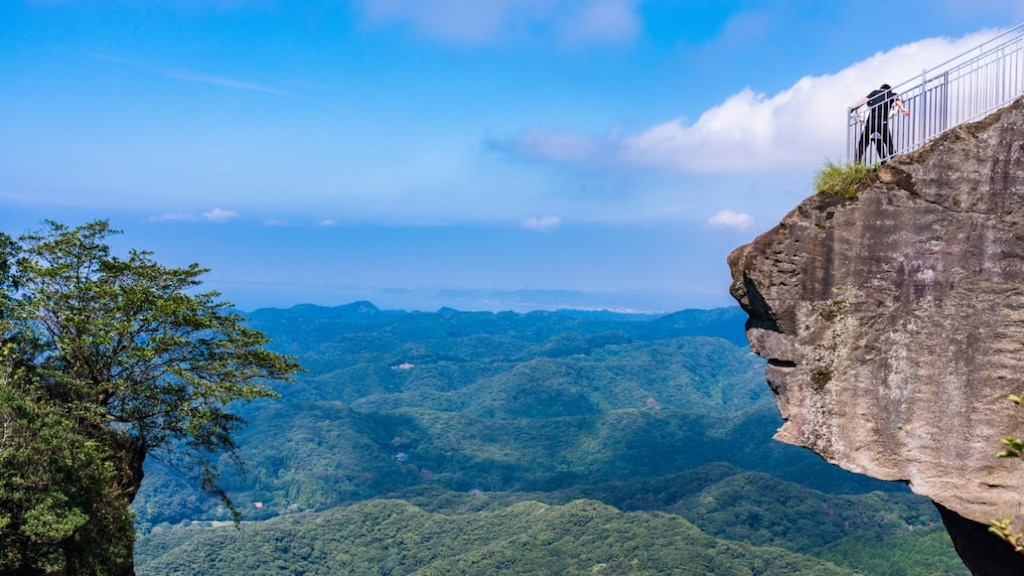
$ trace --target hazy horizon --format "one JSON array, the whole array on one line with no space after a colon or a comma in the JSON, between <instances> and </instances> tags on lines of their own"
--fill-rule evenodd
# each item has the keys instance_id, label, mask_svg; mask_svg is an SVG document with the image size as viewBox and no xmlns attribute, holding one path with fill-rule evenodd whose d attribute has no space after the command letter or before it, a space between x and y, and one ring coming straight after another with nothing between
<instances>
[{"instance_id":1,"label":"hazy horizon","mask_svg":"<svg viewBox=\"0 0 1024 576\"><path fill-rule=\"evenodd\" d=\"M223 297L244 313L261 309L286 309L298 306L311 305L325 307L339 307L361 302L369 302L379 309L412 312L436 312L443 308L472 312L519 312L568 310L605 311L628 314L665 314L692 309L708 310L739 305L733 299L713 300L682 292L660 291L632 291L592 292L573 290L505 290L438 288L422 288L414 289L347 286L340 286L322 290L308 297L289 300L289 296L268 299L266 290L252 297L241 291Z\"/></svg>"}]
</instances>

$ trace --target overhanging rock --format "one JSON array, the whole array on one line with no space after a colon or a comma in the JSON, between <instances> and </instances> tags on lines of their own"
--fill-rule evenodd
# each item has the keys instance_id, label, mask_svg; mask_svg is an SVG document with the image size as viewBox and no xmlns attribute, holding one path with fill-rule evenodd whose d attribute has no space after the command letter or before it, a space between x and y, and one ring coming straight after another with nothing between
<instances>
[{"instance_id":1,"label":"overhanging rock","mask_svg":"<svg viewBox=\"0 0 1024 576\"><path fill-rule=\"evenodd\" d=\"M779 225L728 256L733 278L731 292L750 316L747 333L753 350L768 359L767 377L785 421L777 439L811 449L840 467L881 479L907 481L912 489L962 517L983 524L997 518L1011 518L1024 529L1024 461L995 458L1001 436L1024 435L1023 411L1007 400L1007 395L1024 392L1024 103L1020 101L980 122L960 126L912 154L894 159L866 181L854 198L811 196L785 217Z\"/></svg>"}]
</instances>

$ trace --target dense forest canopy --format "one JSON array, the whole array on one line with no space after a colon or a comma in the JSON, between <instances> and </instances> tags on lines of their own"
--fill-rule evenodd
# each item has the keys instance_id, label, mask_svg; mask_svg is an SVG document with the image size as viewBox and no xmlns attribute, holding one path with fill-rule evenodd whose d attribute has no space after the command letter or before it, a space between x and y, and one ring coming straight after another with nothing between
<instances>
[{"instance_id":1,"label":"dense forest canopy","mask_svg":"<svg viewBox=\"0 0 1024 576\"><path fill-rule=\"evenodd\" d=\"M312 306L252 311L249 325L270 335L274 351L293 355L309 370L281 389L282 400L239 408L252 425L238 433L238 451L249 464L246 476L230 471L221 479L248 519L239 530L220 527L228 512L158 465L152 466L135 506L143 535L137 552L141 574L181 574L212 566L220 574L544 574L872 574L890 576L965 574L931 505L897 484L886 484L840 471L807 451L774 442L770 437L781 422L763 377L764 362L746 349L743 312L737 308L650 315L579 311L516 313L387 311L359 302L332 308Z\"/></svg>"}]
</instances>

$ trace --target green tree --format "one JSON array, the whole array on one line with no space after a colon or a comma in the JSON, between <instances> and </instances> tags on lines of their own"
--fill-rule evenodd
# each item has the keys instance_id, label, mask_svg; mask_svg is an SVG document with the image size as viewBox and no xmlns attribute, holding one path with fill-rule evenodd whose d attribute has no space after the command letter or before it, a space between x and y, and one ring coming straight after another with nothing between
<instances>
[{"instance_id":1,"label":"green tree","mask_svg":"<svg viewBox=\"0 0 1024 576\"><path fill-rule=\"evenodd\" d=\"M27 373L15 367L11 345L6 345L1 352L0 367L0 573L29 574L39 573L92 574L112 573L131 558L131 546L134 529L130 511L115 498L115 473L107 447L84 435L80 424L88 418L84 413L73 415L63 406L43 398Z\"/></svg>"},{"instance_id":2,"label":"green tree","mask_svg":"<svg viewBox=\"0 0 1024 576\"><path fill-rule=\"evenodd\" d=\"M72 228L49 220L44 230L14 239L0 233L0 344L4 345L0 374L6 374L0 404L0 462L0 469L20 472L0 476L0 536L13 535L0 550L3 573L132 574L130 508L143 478L143 461L152 455L192 475L203 489L222 498L236 518L240 516L218 484L220 455L238 465L233 434L245 421L228 410L230 403L277 396L269 384L290 378L300 367L290 358L266 350L267 336L244 325L245 320L213 291L198 292L205 269L193 264L183 268L168 268L154 261L150 252L131 250L126 259L112 255L107 239L116 232L103 220Z\"/></svg>"}]
</instances>

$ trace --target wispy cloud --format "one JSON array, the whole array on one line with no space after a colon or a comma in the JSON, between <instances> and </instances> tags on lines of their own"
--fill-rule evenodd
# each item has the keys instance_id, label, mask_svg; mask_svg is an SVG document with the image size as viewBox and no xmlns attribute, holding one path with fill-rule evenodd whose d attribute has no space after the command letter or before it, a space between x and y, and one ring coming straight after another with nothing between
<instances>
[{"instance_id":1,"label":"wispy cloud","mask_svg":"<svg viewBox=\"0 0 1024 576\"><path fill-rule=\"evenodd\" d=\"M166 213L149 217L148 221L154 222L165 221L194 221L199 219L195 214L183 213Z\"/></svg>"},{"instance_id":2,"label":"wispy cloud","mask_svg":"<svg viewBox=\"0 0 1024 576\"><path fill-rule=\"evenodd\" d=\"M203 213L202 217L209 221L219 223L238 218L239 214L233 210L227 210L219 208L214 208L213 210Z\"/></svg>"},{"instance_id":3,"label":"wispy cloud","mask_svg":"<svg viewBox=\"0 0 1024 576\"><path fill-rule=\"evenodd\" d=\"M561 223L561 218L557 216L548 216L546 217L533 217L522 221L521 225L523 228L536 230L549 228L559 226Z\"/></svg>"},{"instance_id":4,"label":"wispy cloud","mask_svg":"<svg viewBox=\"0 0 1024 576\"><path fill-rule=\"evenodd\" d=\"M215 208L201 214L182 212L174 212L151 216L147 220L151 222L172 221L199 221L204 220L216 223L222 223L239 217L238 211ZM267 224L281 222L286 225L287 222L271 220L264 223Z\"/></svg>"},{"instance_id":5,"label":"wispy cloud","mask_svg":"<svg viewBox=\"0 0 1024 576\"><path fill-rule=\"evenodd\" d=\"M529 30L536 32L538 28L551 30L561 41L572 44L619 43L632 41L643 27L638 10L638 0L476 0L469 2L462 0L355 0L367 20L374 24L403 23L409 25L417 34L444 41L463 44L488 44L514 36L518 32Z\"/></svg>"},{"instance_id":6,"label":"wispy cloud","mask_svg":"<svg viewBox=\"0 0 1024 576\"><path fill-rule=\"evenodd\" d=\"M538 130L530 130L511 138L495 138L485 141L485 147L501 152L509 153L527 158L534 158L569 164L584 163L591 163L609 154L614 154L619 145L614 138L603 138L563 132L553 132Z\"/></svg>"},{"instance_id":7,"label":"wispy cloud","mask_svg":"<svg viewBox=\"0 0 1024 576\"><path fill-rule=\"evenodd\" d=\"M289 93L283 90L261 84L244 81L224 76L207 74L181 68L173 68L149 63L116 55L91 51L85 53L94 58L138 67L163 76L182 81L208 84L230 88L282 95Z\"/></svg>"},{"instance_id":8,"label":"wispy cloud","mask_svg":"<svg viewBox=\"0 0 1024 576\"><path fill-rule=\"evenodd\" d=\"M1015 19L1024 18L1024 4L1013 0L945 0L944 5L945 9L950 13L954 15L975 15L979 13L986 13L997 14Z\"/></svg>"},{"instance_id":9,"label":"wispy cloud","mask_svg":"<svg viewBox=\"0 0 1024 576\"><path fill-rule=\"evenodd\" d=\"M203 83L232 88L276 94L288 94L285 91L263 85L241 81L230 78L199 73L181 69L162 69L162 73L171 78L185 81Z\"/></svg>"},{"instance_id":10,"label":"wispy cloud","mask_svg":"<svg viewBox=\"0 0 1024 576\"><path fill-rule=\"evenodd\" d=\"M323 226L332 226L336 225L336 221L332 219L325 219L320 221L320 225Z\"/></svg>"},{"instance_id":11,"label":"wispy cloud","mask_svg":"<svg viewBox=\"0 0 1024 576\"><path fill-rule=\"evenodd\" d=\"M274 219L264 220L263 224L264 226L273 227L285 227L290 225L290 222L286 220Z\"/></svg>"},{"instance_id":12,"label":"wispy cloud","mask_svg":"<svg viewBox=\"0 0 1024 576\"><path fill-rule=\"evenodd\" d=\"M562 23L563 37L575 44L606 43L620 43L632 41L640 32L642 25L637 9L638 2L633 0L593 0L588 2L577 2L575 12L571 13Z\"/></svg>"},{"instance_id":13,"label":"wispy cloud","mask_svg":"<svg viewBox=\"0 0 1024 576\"><path fill-rule=\"evenodd\" d=\"M270 8L278 4L280 0L162 0L150 0L149 5L160 3L181 6L204 8L211 8L221 10L227 10L251 8ZM89 4L89 0L23 0L30 5L46 7L79 4ZM146 4L132 0L120 0L120 4L131 5L136 4L142 7Z\"/></svg>"},{"instance_id":14,"label":"wispy cloud","mask_svg":"<svg viewBox=\"0 0 1024 576\"><path fill-rule=\"evenodd\" d=\"M754 220L750 215L726 209L717 213L708 220L707 224L714 227L725 227L741 229L751 228L754 224Z\"/></svg>"},{"instance_id":15,"label":"wispy cloud","mask_svg":"<svg viewBox=\"0 0 1024 576\"><path fill-rule=\"evenodd\" d=\"M834 74L804 77L789 88L771 96L745 88L704 112L693 122L681 117L667 120L634 134L601 136L531 130L507 139L488 142L489 147L518 156L591 169L662 170L696 173L743 173L813 168L825 159L841 160L845 154L845 108L882 82L896 83L920 75L920 71L961 53L996 33L988 30L958 39L936 38L910 43L876 55Z\"/></svg>"}]
</instances>

